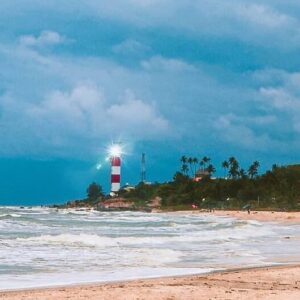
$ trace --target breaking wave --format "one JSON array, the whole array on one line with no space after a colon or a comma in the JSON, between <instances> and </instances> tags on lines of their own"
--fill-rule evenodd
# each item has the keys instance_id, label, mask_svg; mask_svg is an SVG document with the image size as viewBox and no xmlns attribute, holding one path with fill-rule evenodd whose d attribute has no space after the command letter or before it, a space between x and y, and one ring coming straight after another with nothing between
<instances>
[{"instance_id":1,"label":"breaking wave","mask_svg":"<svg viewBox=\"0 0 300 300\"><path fill-rule=\"evenodd\" d=\"M65 282L79 283L87 280L92 281L119 280L167 275L200 273L222 268L244 266L258 266L280 262L281 256L285 261L287 256L297 258L300 245L300 226L292 226L260 223L256 221L240 221L232 218L195 215L150 214L137 212L107 212L72 210L58 210L41 207L26 208L0 207L0 256L1 260L0 279L0 290L8 287L17 288L47 284L51 278L58 284ZM17 275L19 280L14 283Z\"/></svg>"},{"instance_id":2,"label":"breaking wave","mask_svg":"<svg viewBox=\"0 0 300 300\"><path fill-rule=\"evenodd\" d=\"M13 213L9 214L0 214L0 218L20 218L21 216L21 215Z\"/></svg>"},{"instance_id":3,"label":"breaking wave","mask_svg":"<svg viewBox=\"0 0 300 300\"><path fill-rule=\"evenodd\" d=\"M17 241L24 242L30 244L35 244L46 245L50 244L65 245L71 245L95 247L103 247L114 246L115 244L111 238L105 237L101 237L96 235L92 235L81 233L77 235L73 234L48 235L44 235L35 237L25 238L17 238Z\"/></svg>"}]
</instances>

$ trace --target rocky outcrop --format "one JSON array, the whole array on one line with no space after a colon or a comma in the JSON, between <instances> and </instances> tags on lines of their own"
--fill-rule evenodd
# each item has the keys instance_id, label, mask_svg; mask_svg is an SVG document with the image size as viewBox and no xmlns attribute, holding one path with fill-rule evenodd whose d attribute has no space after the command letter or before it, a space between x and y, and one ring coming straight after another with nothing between
<instances>
[{"instance_id":1,"label":"rocky outcrop","mask_svg":"<svg viewBox=\"0 0 300 300\"><path fill-rule=\"evenodd\" d=\"M152 199L148 202L147 207L152 208L160 208L161 206L161 204L162 198L157 196L156 197Z\"/></svg>"},{"instance_id":2,"label":"rocky outcrop","mask_svg":"<svg viewBox=\"0 0 300 300\"><path fill-rule=\"evenodd\" d=\"M121 210L128 209L134 209L134 202L123 198L117 197L119 198L114 198L108 199L104 201L99 203L99 209L110 210L114 210L112 209L118 210L123 209Z\"/></svg>"}]
</instances>

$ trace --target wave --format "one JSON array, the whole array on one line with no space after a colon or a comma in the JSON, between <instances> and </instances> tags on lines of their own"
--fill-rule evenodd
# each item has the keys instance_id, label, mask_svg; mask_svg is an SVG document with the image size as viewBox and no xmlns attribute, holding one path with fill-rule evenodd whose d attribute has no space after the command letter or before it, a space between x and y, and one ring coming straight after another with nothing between
<instances>
[{"instance_id":1,"label":"wave","mask_svg":"<svg viewBox=\"0 0 300 300\"><path fill-rule=\"evenodd\" d=\"M13 213L8 213L6 214L0 214L0 218L20 218L21 216L21 215Z\"/></svg>"},{"instance_id":2,"label":"wave","mask_svg":"<svg viewBox=\"0 0 300 300\"><path fill-rule=\"evenodd\" d=\"M48 234L26 238L17 238L17 241L34 245L63 245L69 247L95 247L99 248L114 247L126 247L124 248L138 247L142 248L149 247L155 248L157 246L167 248L171 245L175 245L179 243L182 245L187 244L211 243L237 241L248 241L254 239L273 236L276 233L270 228L265 227L258 230L258 225L250 224L240 224L236 227L214 228L217 229L213 231L205 228L196 231L194 225L192 231L186 231L188 230L173 232L167 231L163 227L161 231L153 231L149 232L149 228L139 232L136 234L132 231L130 236L126 231L122 231L123 235L113 236L109 236L110 232L106 232L101 235L90 233L65 233L54 235ZM109 226L105 228L109 230Z\"/></svg>"},{"instance_id":3,"label":"wave","mask_svg":"<svg viewBox=\"0 0 300 300\"><path fill-rule=\"evenodd\" d=\"M135 266L133 265L140 266L148 266L157 267L172 263L180 262L181 258L184 254L180 251L176 251L171 249L161 248L138 248L140 249L136 249L133 251L127 251L126 254L126 260L130 262L131 266Z\"/></svg>"},{"instance_id":4,"label":"wave","mask_svg":"<svg viewBox=\"0 0 300 300\"><path fill-rule=\"evenodd\" d=\"M102 237L97 235L87 234L79 233L81 234L70 234L48 235L43 235L35 237L25 238L17 238L17 241L33 244L43 244L72 245L82 246L97 247L103 247L112 246L116 245L112 238L106 237Z\"/></svg>"},{"instance_id":5,"label":"wave","mask_svg":"<svg viewBox=\"0 0 300 300\"><path fill-rule=\"evenodd\" d=\"M216 268L261 265L284 259L289 255L296 258L300 243L298 238L300 233L300 227L262 223L255 221L242 221L231 218L222 218L211 216L193 216L189 217L137 213L133 212L108 212L65 210L59 210L43 208L26 209L12 208L0 209L0 255L3 259L2 268L0 276L0 288L8 288L8 283L20 286L30 283L37 285L38 280L43 277L45 283L51 281L51 276L61 276L57 282L61 283L69 276L77 276L74 280L81 281L80 277L105 280L120 278L139 277L149 274L187 274L193 267L196 272L208 268ZM287 235L291 239L284 239ZM17 275L18 280L14 281Z\"/></svg>"}]
</instances>

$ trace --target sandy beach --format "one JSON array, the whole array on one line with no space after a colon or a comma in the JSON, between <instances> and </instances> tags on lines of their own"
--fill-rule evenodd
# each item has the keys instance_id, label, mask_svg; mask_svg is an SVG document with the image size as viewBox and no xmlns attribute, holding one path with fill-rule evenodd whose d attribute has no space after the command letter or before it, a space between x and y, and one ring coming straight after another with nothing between
<instances>
[{"instance_id":1,"label":"sandy beach","mask_svg":"<svg viewBox=\"0 0 300 300\"><path fill-rule=\"evenodd\" d=\"M287 212L265 211L251 211L249 215L247 211L238 211L220 210L216 210L212 212L208 212L203 210L196 210L192 211L182 211L170 212L173 214L181 214L179 215L190 214L211 215L220 216L231 217L244 220L253 220L263 222L269 222L293 224L300 224L300 212Z\"/></svg>"},{"instance_id":2,"label":"sandy beach","mask_svg":"<svg viewBox=\"0 0 300 300\"><path fill-rule=\"evenodd\" d=\"M238 269L201 275L174 277L128 281L115 283L97 284L83 284L61 287L41 288L12 291L6 291L0 292L0 299L6 300L53 299L110 299L127 299L138 300L147 299L151 300L158 299L170 300L181 299L283 299L300 299L300 265L284 265L284 266ZM289 224L300 224L300 212L279 212L253 211L249 214L243 211L216 211L212 212L194 211L181 211L179 212L171 212L168 214L186 214L213 215L229 217L233 217L245 220L256 220L262 222L283 222Z\"/></svg>"},{"instance_id":3,"label":"sandy beach","mask_svg":"<svg viewBox=\"0 0 300 300\"><path fill-rule=\"evenodd\" d=\"M0 292L0 299L11 300L48 299L46 300L58 299L62 300L67 299L88 299L92 300L107 299L111 300L126 299L139 300L146 299L150 300L159 299L169 300L182 299L246 299L286 299L300 299L300 265L296 266L288 266L248 269L242 270L234 270L206 275L140 280L110 284L97 284L27 290L20 291L4 292Z\"/></svg>"}]
</instances>

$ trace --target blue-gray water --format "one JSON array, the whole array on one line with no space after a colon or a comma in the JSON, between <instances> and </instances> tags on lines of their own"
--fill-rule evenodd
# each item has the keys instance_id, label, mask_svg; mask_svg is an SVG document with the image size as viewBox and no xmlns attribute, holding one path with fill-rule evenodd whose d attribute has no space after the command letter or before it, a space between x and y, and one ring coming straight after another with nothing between
<instances>
[{"instance_id":1,"label":"blue-gray water","mask_svg":"<svg viewBox=\"0 0 300 300\"><path fill-rule=\"evenodd\" d=\"M222 217L195 215L150 214L137 212L108 212L65 210L58 211L47 208L32 208L0 207L0 289L10 289L86 282L97 282L161 276L200 273L233 267L259 266L280 263L292 263L299 262L300 236L300 226L263 223L252 221L244 221Z\"/></svg>"}]
</instances>

